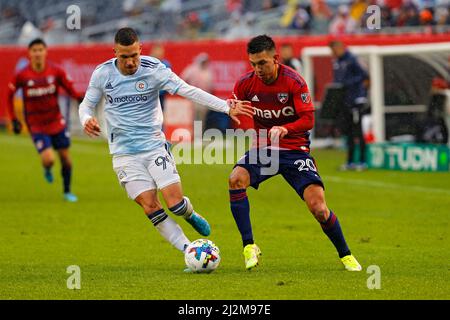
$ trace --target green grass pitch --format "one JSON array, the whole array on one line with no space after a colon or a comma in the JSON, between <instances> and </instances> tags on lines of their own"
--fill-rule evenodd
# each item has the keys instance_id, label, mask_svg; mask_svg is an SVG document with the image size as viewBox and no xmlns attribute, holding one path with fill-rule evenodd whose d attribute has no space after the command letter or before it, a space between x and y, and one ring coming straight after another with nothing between
<instances>
[{"instance_id":1,"label":"green grass pitch","mask_svg":"<svg viewBox=\"0 0 450 320\"><path fill-rule=\"evenodd\" d=\"M250 272L245 271L239 234L229 209L227 179L233 165L178 165L185 193L189 196L196 210L208 218L212 227L211 239L220 247L222 260L218 269L211 274L183 274L183 256L162 239L137 205L127 199L113 172L106 144L101 141L75 140L71 149L74 163L73 190L79 197L79 203L66 203L62 200L59 162L54 169L55 181L51 186L45 182L37 155L29 137L1 134L0 143L0 299L282 299L450 299L450 249L449 228L450 206L450 173L419 173L386 171L340 172L336 170L346 157L342 151L312 150L326 186L327 202L339 218L349 246L364 268L358 273L344 271L335 250L301 200L280 176L262 184L258 192L250 188L249 195L255 239L263 253L260 267ZM68 290L66 267L77 264L81 269L81 290ZM369 265L378 265L381 271L381 289L367 289L367 278L372 275L366 272ZM191 240L202 238L185 222L176 218Z\"/></svg>"}]
</instances>

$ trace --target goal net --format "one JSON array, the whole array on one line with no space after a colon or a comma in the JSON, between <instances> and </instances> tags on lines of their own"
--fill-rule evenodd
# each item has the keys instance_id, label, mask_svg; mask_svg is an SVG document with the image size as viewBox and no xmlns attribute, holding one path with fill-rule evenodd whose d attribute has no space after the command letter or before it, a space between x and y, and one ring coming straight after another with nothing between
<instances>
[{"instance_id":1,"label":"goal net","mask_svg":"<svg viewBox=\"0 0 450 320\"><path fill-rule=\"evenodd\" d=\"M369 98L371 111L363 123L364 130L373 133L376 142L395 141L396 138L414 135L416 126L421 123L427 112L431 97L431 88L434 79L442 79L448 83L449 79L450 51L450 42L439 43L379 46L372 45L366 46L349 46L349 51L356 55L363 66L365 66L370 76ZM303 70L304 77L310 88L311 94L319 111L325 90L323 85L332 82L331 50L327 47L305 47L302 52ZM448 88L442 90L442 94L447 96L444 112L448 126L450 122L450 98ZM320 117L317 128L314 133L316 141L326 137L325 131L320 131Z\"/></svg>"}]
</instances>

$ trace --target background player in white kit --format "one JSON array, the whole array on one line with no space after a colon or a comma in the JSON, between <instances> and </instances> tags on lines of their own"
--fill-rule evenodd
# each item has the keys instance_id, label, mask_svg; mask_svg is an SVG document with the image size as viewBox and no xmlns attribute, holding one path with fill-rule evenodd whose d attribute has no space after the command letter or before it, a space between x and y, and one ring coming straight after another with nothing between
<instances>
[{"instance_id":1,"label":"background player in white kit","mask_svg":"<svg viewBox=\"0 0 450 320\"><path fill-rule=\"evenodd\" d=\"M216 111L227 113L235 121L237 115L253 116L253 109L248 103L235 100L222 100L186 83L157 59L149 56L141 56L141 45L135 31L130 28L122 28L116 33L114 50L116 57L98 66L93 73L84 99L79 108L79 114L85 133L92 137L100 135L100 126L94 115L94 109L101 99L105 97L105 114L110 152L113 156L113 167L121 184L126 190L129 197L137 202L164 238L181 251L190 243L179 225L166 214L159 201L157 192L159 188L169 210L176 215L181 216L203 236L210 235L210 227L207 221L195 211L188 198L183 195L180 179L173 159L161 128L163 119L159 98L159 90L165 90L172 94L177 94Z\"/></svg>"}]
</instances>

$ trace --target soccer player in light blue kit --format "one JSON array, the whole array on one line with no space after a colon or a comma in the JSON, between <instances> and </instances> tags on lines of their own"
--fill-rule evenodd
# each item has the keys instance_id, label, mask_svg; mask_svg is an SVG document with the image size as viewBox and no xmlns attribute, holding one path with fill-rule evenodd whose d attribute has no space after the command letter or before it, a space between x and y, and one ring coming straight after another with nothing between
<instances>
[{"instance_id":1,"label":"soccer player in light blue kit","mask_svg":"<svg viewBox=\"0 0 450 320\"><path fill-rule=\"evenodd\" d=\"M130 198L134 200L143 208L144 212L165 239L182 252L190 242L180 227L164 210L159 201L157 191L160 190L169 210L177 216L181 216L203 236L210 235L210 227L207 221L195 211L188 198L183 195L180 179L173 159L168 147L164 134L161 129L163 120L159 97L159 90L165 90L172 94L177 94L216 111L227 113L233 120L237 120L237 115L253 116L253 110L249 103L236 100L223 100L186 83L157 59L149 56L141 56L141 45L135 31L130 28L122 28L116 33L114 50L116 57L98 66L93 73L84 99L79 108L79 115L86 134L92 137L99 135L101 130L98 122L94 115L94 109L104 96L105 100L105 114L110 152L113 157L113 167L120 183L124 187Z\"/></svg>"}]
</instances>

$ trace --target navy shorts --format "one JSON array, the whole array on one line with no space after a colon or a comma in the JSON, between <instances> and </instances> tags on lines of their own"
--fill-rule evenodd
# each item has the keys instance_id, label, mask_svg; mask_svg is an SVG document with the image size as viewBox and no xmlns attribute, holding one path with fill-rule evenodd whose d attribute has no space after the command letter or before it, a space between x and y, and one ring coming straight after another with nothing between
<instances>
[{"instance_id":1,"label":"navy shorts","mask_svg":"<svg viewBox=\"0 0 450 320\"><path fill-rule=\"evenodd\" d=\"M306 187L312 184L320 185L324 189L324 185L317 169L314 158L308 153L294 150L281 150L277 151L267 150L260 150L257 153L254 148L253 150L246 152L244 156L236 163L235 167L239 166L244 168L249 172L250 178L250 184L253 188L258 189L260 183L276 175L281 174L284 178L304 201L303 194Z\"/></svg>"},{"instance_id":2,"label":"navy shorts","mask_svg":"<svg viewBox=\"0 0 450 320\"><path fill-rule=\"evenodd\" d=\"M53 135L49 135L40 133L36 133L31 135L35 146L38 152L40 153L46 149L52 147L57 150L60 149L67 149L70 145L70 139L69 134L66 129L64 129L58 133Z\"/></svg>"}]
</instances>

